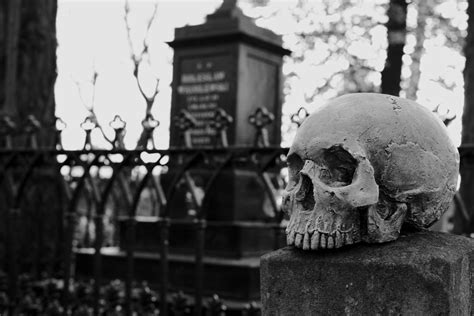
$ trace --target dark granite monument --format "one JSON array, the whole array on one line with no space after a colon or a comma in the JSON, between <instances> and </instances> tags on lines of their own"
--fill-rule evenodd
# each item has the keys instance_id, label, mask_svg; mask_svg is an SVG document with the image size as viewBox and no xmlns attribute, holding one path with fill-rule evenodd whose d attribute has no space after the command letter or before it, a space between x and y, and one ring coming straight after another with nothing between
<instances>
[{"instance_id":1,"label":"dark granite monument","mask_svg":"<svg viewBox=\"0 0 474 316\"><path fill-rule=\"evenodd\" d=\"M186 146L196 148L215 146L218 131L211 127L217 110L223 111L232 118L225 130L225 143L229 146L253 146L259 131L249 121L249 117L261 108L274 118L272 123L266 127L267 136L266 145L279 146L281 139L282 67L282 57L291 52L283 47L281 37L268 30L259 27L236 6L236 1L226 0L214 13L207 16L206 23L199 25L182 27L175 30L175 39L168 44L174 48L174 70L173 74L171 120L175 122L184 109L194 120L193 127L188 131L187 144L182 136L182 126L172 123L170 131L170 147ZM219 189L218 193L211 193L208 206L207 219L217 221L244 221L267 220L272 216L262 210L266 195L261 183L251 169L230 167L225 169L216 181L215 188ZM175 211L172 216L181 217L186 208L182 202L185 189L181 189L175 200L171 202ZM204 187L207 181L206 170L192 170L197 186Z\"/></svg>"},{"instance_id":2,"label":"dark granite monument","mask_svg":"<svg viewBox=\"0 0 474 316\"><path fill-rule=\"evenodd\" d=\"M193 147L213 146L213 131L206 128L216 109L221 108L235 119L228 129L228 137L229 145L253 145L255 132L248 123L248 118L258 107L263 107L274 114L275 118L269 134L270 144L279 146L281 138L281 129L282 78L281 69L283 56L289 54L289 50L283 48L281 37L268 30L259 27L236 6L236 0L226 0L216 12L207 16L206 24L182 27L175 30L175 39L168 44L174 48L174 67L172 89L173 87L171 115L172 120L183 109L188 111L199 123L191 132L191 140ZM181 146L178 127L172 126L170 133L170 147Z\"/></svg>"},{"instance_id":3,"label":"dark granite monument","mask_svg":"<svg viewBox=\"0 0 474 316\"><path fill-rule=\"evenodd\" d=\"M211 128L217 109L231 117L225 132L225 143L229 146L254 146L259 132L248 120L259 109L267 112L274 118L272 124L267 126L266 145L280 146L281 130L282 76L281 71L282 57L291 52L283 48L281 37L268 30L259 27L236 6L236 1L226 1L214 13L207 16L206 23L199 25L182 27L175 30L175 39L168 44L175 49L174 64L171 117L172 122L182 115L184 109L194 120L186 138L182 137L183 129L181 124L172 124L170 132L170 147L186 146L195 148L215 147L218 130ZM207 219L215 221L256 221L267 220L272 216L262 210L266 194L260 181L251 169L230 167L223 170L216 181L215 187L219 192L211 192L207 212ZM182 188L171 203L173 210L172 217L182 218L187 207L183 203L186 188ZM197 187L205 187L211 172L198 168L192 171Z\"/></svg>"}]
</instances>

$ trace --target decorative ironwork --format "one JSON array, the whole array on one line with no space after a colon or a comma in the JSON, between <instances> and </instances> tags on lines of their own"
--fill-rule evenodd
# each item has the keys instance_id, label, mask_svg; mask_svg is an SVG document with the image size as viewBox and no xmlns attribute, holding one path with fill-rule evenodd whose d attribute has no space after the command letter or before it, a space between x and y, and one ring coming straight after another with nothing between
<instances>
[{"instance_id":1,"label":"decorative ironwork","mask_svg":"<svg viewBox=\"0 0 474 316\"><path fill-rule=\"evenodd\" d=\"M256 133L254 145L258 147L269 147L270 145L269 141L268 132L266 126L270 125L274 120L274 115L268 111L265 107L258 107L252 115L249 116L249 123L253 125L256 129Z\"/></svg>"},{"instance_id":2,"label":"decorative ironwork","mask_svg":"<svg viewBox=\"0 0 474 316\"><path fill-rule=\"evenodd\" d=\"M183 138L183 143L186 148L192 148L191 131L192 129L197 127L198 123L196 119L187 111L183 109L173 118L175 126L178 128L181 134L182 140Z\"/></svg>"},{"instance_id":3,"label":"decorative ironwork","mask_svg":"<svg viewBox=\"0 0 474 316\"><path fill-rule=\"evenodd\" d=\"M55 125L55 148L58 150L63 150L62 137L62 132L67 126L67 125L61 118L57 117L56 116Z\"/></svg>"},{"instance_id":4,"label":"decorative ironwork","mask_svg":"<svg viewBox=\"0 0 474 316\"><path fill-rule=\"evenodd\" d=\"M24 128L24 131L27 136L27 140L26 147L34 149L38 149L38 143L37 134L41 127L41 123L38 121L34 115L28 115L26 121Z\"/></svg>"},{"instance_id":5,"label":"decorative ironwork","mask_svg":"<svg viewBox=\"0 0 474 316\"><path fill-rule=\"evenodd\" d=\"M115 115L113 120L109 123L109 126L114 129L115 134L112 143L114 149L125 149L124 138L126 131L126 123L119 115Z\"/></svg>"},{"instance_id":6,"label":"decorative ironwork","mask_svg":"<svg viewBox=\"0 0 474 316\"><path fill-rule=\"evenodd\" d=\"M186 313L200 311L204 312L212 310L214 316L226 311L225 305L217 296L208 304L204 304L204 269L203 260L205 245L205 232L207 228L206 214L209 207L209 194L214 182L228 165L244 164L247 170L253 170L260 179L279 162L279 169L285 165L278 158L286 154L287 148L244 148L230 147L228 148L145 150L109 150L86 149L75 151L48 149L37 150L31 149L20 149L0 150L0 169L7 173L0 179L11 179L14 183L8 186L14 189L9 199L16 202L9 208L19 214L14 218L21 219L22 211L19 205L26 195L29 181L33 185L34 171L49 168L72 167L79 168L83 171L74 177L58 174L59 187L64 187L64 196L67 203L66 222L64 236L65 251L61 260L63 269L57 284L63 285L53 292L60 293L42 300L40 314L44 314L47 306L52 313L62 310L75 316L78 311L117 312L117 308L126 313L130 312L145 314L145 309L153 313L164 308L165 301L169 309ZM125 281L101 288L103 283L101 249L105 243L106 202L119 197L128 221L133 225L142 193L148 190L155 196L163 195L163 188L154 181L162 181L154 175L154 169L165 170L169 161L175 163L178 156L183 156L183 164L175 166L176 177L167 183L167 190L158 207L159 212L154 215L160 229L159 247L160 251L160 264L159 271L160 287L155 292L146 284L134 285L134 234L128 233L125 240L127 265ZM171 209L167 202L175 197L177 184L188 177L193 178L193 173L189 172L198 165L214 171L203 188L203 197L200 197L194 220L190 223L195 235L195 291L192 305L179 294L170 304L170 293L168 275L169 256L168 251ZM74 266L74 241L77 235L78 204L83 196L91 196L94 212L86 219L95 222L94 234L93 271L94 282L82 283L73 279L70 268ZM7 297L7 309L15 307L15 312L21 313L19 307L32 308L30 303L38 301L38 297L27 296L19 282L18 265L9 265L8 278L8 287L15 286L15 290L9 291L12 295L3 294L0 285L0 310L3 298ZM123 182L121 175L123 171L136 170L144 167L144 173L139 180ZM11 237L6 242L11 243L7 257L19 259L18 246L13 245L19 240ZM97 178L92 170L100 170L104 168L112 168L112 174L102 179ZM12 232L18 230L21 221L9 217L6 224ZM159 159L152 163L143 162L140 158L143 153L158 155ZM95 125L89 121L82 125L85 130L92 130ZM24 298L22 305L16 300L8 300L8 297ZM51 161L63 161L57 166L51 165ZM50 159L64 155L65 159ZM272 192L272 188L265 190L266 194ZM282 228L279 224L275 223L274 227ZM123 159L114 159L117 154ZM271 185L263 180L263 185Z\"/></svg>"},{"instance_id":7,"label":"decorative ironwork","mask_svg":"<svg viewBox=\"0 0 474 316\"><path fill-rule=\"evenodd\" d=\"M83 148L85 150L91 150L92 148L91 131L98 127L98 124L94 116L87 116L84 121L80 124L81 128L86 132L85 140Z\"/></svg>"},{"instance_id":8,"label":"decorative ironwork","mask_svg":"<svg viewBox=\"0 0 474 316\"><path fill-rule=\"evenodd\" d=\"M10 116L6 115L1 117L0 122L0 134L3 138L3 147L8 149L12 148L12 137L16 129L16 125L13 121Z\"/></svg>"},{"instance_id":9,"label":"decorative ironwork","mask_svg":"<svg viewBox=\"0 0 474 316\"><path fill-rule=\"evenodd\" d=\"M291 115L291 122L297 125L299 128L304 121L310 114L309 113L305 107L300 107L297 112Z\"/></svg>"},{"instance_id":10,"label":"decorative ironwork","mask_svg":"<svg viewBox=\"0 0 474 316\"><path fill-rule=\"evenodd\" d=\"M153 136L154 130L160 125L159 121L155 119L151 113L148 113L141 123L143 128L142 134L137 144L137 149L156 149Z\"/></svg>"},{"instance_id":11,"label":"decorative ironwork","mask_svg":"<svg viewBox=\"0 0 474 316\"><path fill-rule=\"evenodd\" d=\"M216 131L215 144L217 146L228 147L227 129L233 121L233 117L227 114L225 110L221 108L217 108L214 113L213 120L209 123L209 127Z\"/></svg>"}]
</instances>

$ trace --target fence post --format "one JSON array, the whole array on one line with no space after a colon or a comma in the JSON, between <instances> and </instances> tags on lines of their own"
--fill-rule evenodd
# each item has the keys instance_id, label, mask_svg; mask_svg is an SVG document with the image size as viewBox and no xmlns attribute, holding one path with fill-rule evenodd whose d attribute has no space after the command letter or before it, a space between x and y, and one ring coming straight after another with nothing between
<instances>
[{"instance_id":1,"label":"fence post","mask_svg":"<svg viewBox=\"0 0 474 316\"><path fill-rule=\"evenodd\" d=\"M195 219L194 224L196 236L195 261L195 298L194 315L198 316L202 315L203 286L204 270L203 263L205 236L205 229L207 225L206 221L202 219Z\"/></svg>"},{"instance_id":2,"label":"fence post","mask_svg":"<svg viewBox=\"0 0 474 316\"><path fill-rule=\"evenodd\" d=\"M167 316L168 314L167 296L168 284L168 261L169 239L169 233L170 219L166 217L159 219L160 231L160 264L161 262L160 271L160 302L161 306L160 311L160 315Z\"/></svg>"},{"instance_id":3,"label":"fence post","mask_svg":"<svg viewBox=\"0 0 474 316\"><path fill-rule=\"evenodd\" d=\"M132 286L134 275L134 251L135 237L136 221L134 215L130 215L127 221L128 226L127 229L126 241L127 249L126 255L127 257L127 270L125 286L126 311L126 315L131 316L133 312L132 309Z\"/></svg>"},{"instance_id":4,"label":"fence post","mask_svg":"<svg viewBox=\"0 0 474 316\"><path fill-rule=\"evenodd\" d=\"M15 207L9 208L8 217L7 234L9 251L8 252L8 286L10 309L10 315L16 315L16 306L18 302L19 297L18 296L19 293L18 288L18 255L18 236L17 232L19 228L18 226L18 222L20 214L20 209Z\"/></svg>"},{"instance_id":5,"label":"fence post","mask_svg":"<svg viewBox=\"0 0 474 316\"><path fill-rule=\"evenodd\" d=\"M95 230L95 234L96 232L94 247L95 250L94 255L94 265L93 269L94 273L94 286L93 291L94 295L93 300L93 310L94 316L100 316L100 289L102 278L102 260L101 251L103 239L103 214L94 214Z\"/></svg>"},{"instance_id":6,"label":"fence post","mask_svg":"<svg viewBox=\"0 0 474 316\"><path fill-rule=\"evenodd\" d=\"M64 277L63 300L63 305L67 311L69 303L70 297L70 289L71 281L73 274L73 258L73 253L74 233L76 222L76 214L73 212L68 212L66 215L67 224L66 225L66 237L64 259Z\"/></svg>"}]
</instances>

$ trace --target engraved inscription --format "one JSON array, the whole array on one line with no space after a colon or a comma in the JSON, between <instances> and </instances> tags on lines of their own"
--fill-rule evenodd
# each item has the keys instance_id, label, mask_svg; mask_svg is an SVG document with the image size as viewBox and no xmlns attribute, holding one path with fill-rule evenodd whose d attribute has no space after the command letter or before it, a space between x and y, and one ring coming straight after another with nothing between
<instances>
[{"instance_id":1,"label":"engraved inscription","mask_svg":"<svg viewBox=\"0 0 474 316\"><path fill-rule=\"evenodd\" d=\"M213 57L191 58L182 60L181 65L181 73L179 77L179 82L177 86L178 103L180 108L184 108L192 114L199 124L195 129L191 130L191 141L193 146L211 146L216 132L208 127L209 123L214 118L214 113L217 108L228 108L230 90L229 65L229 56L211 56Z\"/></svg>"}]
</instances>

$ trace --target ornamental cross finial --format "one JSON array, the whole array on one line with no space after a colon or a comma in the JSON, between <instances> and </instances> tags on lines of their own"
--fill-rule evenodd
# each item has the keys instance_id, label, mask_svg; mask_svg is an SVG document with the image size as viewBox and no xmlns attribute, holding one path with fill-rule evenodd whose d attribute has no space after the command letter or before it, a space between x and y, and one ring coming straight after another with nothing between
<instances>
[{"instance_id":1,"label":"ornamental cross finial","mask_svg":"<svg viewBox=\"0 0 474 316\"><path fill-rule=\"evenodd\" d=\"M191 130L196 127L198 123L194 117L187 111L183 109L174 118L174 122L177 128L179 129L184 141L184 145L187 149L192 147L191 136Z\"/></svg>"},{"instance_id":2,"label":"ornamental cross finial","mask_svg":"<svg viewBox=\"0 0 474 316\"><path fill-rule=\"evenodd\" d=\"M258 107L252 115L249 116L249 123L253 125L256 129L255 146L262 147L268 147L269 145L268 130L267 132L266 126L270 124L274 121L274 115L268 111L265 107Z\"/></svg>"},{"instance_id":3,"label":"ornamental cross finial","mask_svg":"<svg viewBox=\"0 0 474 316\"><path fill-rule=\"evenodd\" d=\"M12 147L12 137L16 129L16 125L13 121L10 116L6 115L5 115L0 118L0 135L4 140L3 139L3 144L4 148L9 149L13 148Z\"/></svg>"},{"instance_id":4,"label":"ornamental cross finial","mask_svg":"<svg viewBox=\"0 0 474 316\"><path fill-rule=\"evenodd\" d=\"M217 147L219 144L223 147L228 147L227 129L233 121L233 117L227 114L225 110L221 108L217 108L214 113L213 120L209 123L209 127L213 129L216 133L215 138L215 143Z\"/></svg>"},{"instance_id":5,"label":"ornamental cross finial","mask_svg":"<svg viewBox=\"0 0 474 316\"><path fill-rule=\"evenodd\" d=\"M34 115L28 115L26 120L25 127L25 132L27 135L27 147L34 149L38 149L38 145L37 134L41 127L41 124Z\"/></svg>"}]
</instances>

